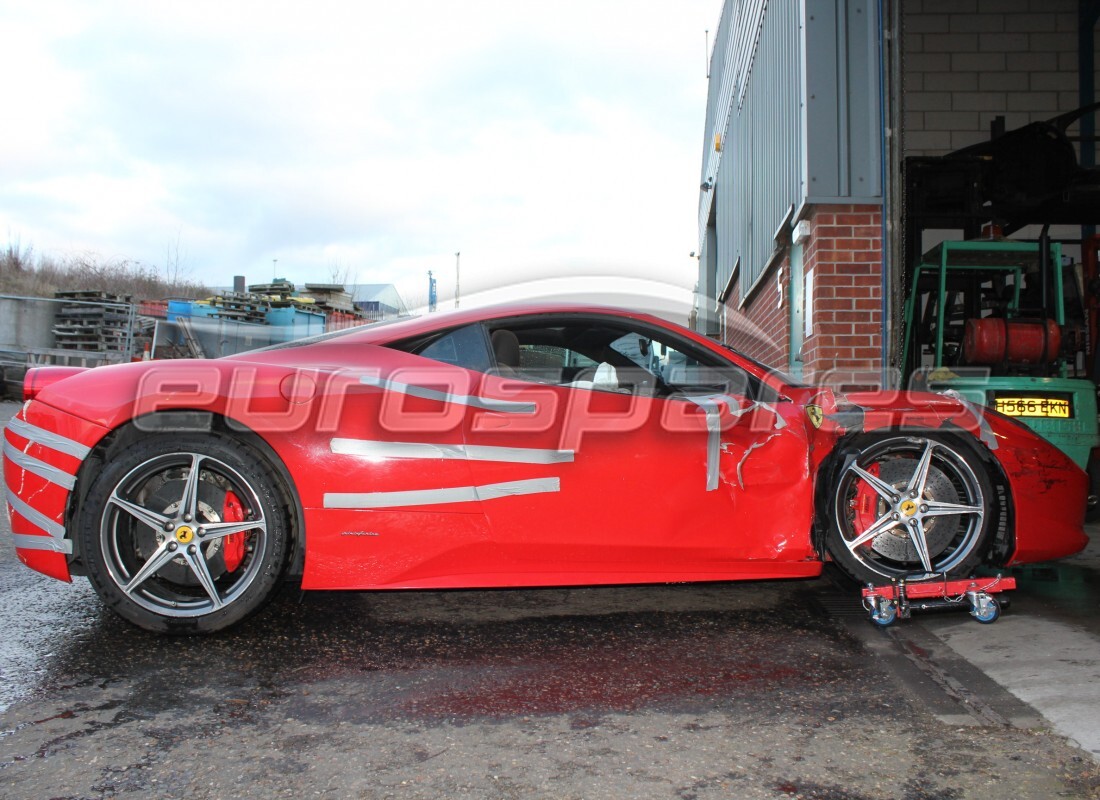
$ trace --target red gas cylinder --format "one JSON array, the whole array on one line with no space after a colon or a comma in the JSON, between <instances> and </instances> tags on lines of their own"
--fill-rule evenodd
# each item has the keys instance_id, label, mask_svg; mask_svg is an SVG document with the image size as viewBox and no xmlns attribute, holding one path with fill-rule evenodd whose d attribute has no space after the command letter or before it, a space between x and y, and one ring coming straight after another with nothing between
<instances>
[{"instance_id":1,"label":"red gas cylinder","mask_svg":"<svg viewBox=\"0 0 1100 800\"><path fill-rule=\"evenodd\" d=\"M992 366L1003 363L1022 365L1041 365L1050 363L1057 357L1061 346L1061 330L1053 320L1007 320L1000 318L980 319L968 319L965 324L963 355L967 364Z\"/></svg>"}]
</instances>

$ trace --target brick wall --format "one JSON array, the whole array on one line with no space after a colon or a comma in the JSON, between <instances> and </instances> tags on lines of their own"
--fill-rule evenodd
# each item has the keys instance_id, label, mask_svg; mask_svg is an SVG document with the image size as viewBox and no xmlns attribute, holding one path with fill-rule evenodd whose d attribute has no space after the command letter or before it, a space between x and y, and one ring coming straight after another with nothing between
<instances>
[{"instance_id":1,"label":"brick wall","mask_svg":"<svg viewBox=\"0 0 1100 800\"><path fill-rule=\"evenodd\" d=\"M789 325L790 311L787 290L790 272L789 259L784 258L772 267L763 277L749 301L742 306L738 280L734 279L734 289L727 301L719 321L722 340L738 350L770 366L786 370L789 362ZM782 287L782 303L777 285Z\"/></svg>"},{"instance_id":2,"label":"brick wall","mask_svg":"<svg viewBox=\"0 0 1100 800\"><path fill-rule=\"evenodd\" d=\"M990 124L996 116L1005 116L1006 131L1074 109L1079 105L1077 73L1077 0L907 0L903 5L904 58L903 65L906 155L939 155L990 138Z\"/></svg>"},{"instance_id":3,"label":"brick wall","mask_svg":"<svg viewBox=\"0 0 1100 800\"><path fill-rule=\"evenodd\" d=\"M881 207L872 205L819 206L810 211L810 235L803 245L804 271L814 270L814 295L807 298L807 310L813 317L813 334L802 343L805 380L840 388L877 387L881 379L881 340L883 328L881 313ZM767 274L744 306L736 287L726 304L722 327L723 341L766 364L786 369L790 358L789 258L783 258Z\"/></svg>"},{"instance_id":4,"label":"brick wall","mask_svg":"<svg viewBox=\"0 0 1100 800\"><path fill-rule=\"evenodd\" d=\"M804 270L814 272L813 298L807 298L808 310L812 308L813 335L805 339L803 346L804 375L809 382L849 388L857 386L876 386L880 379L883 324L881 310L881 207L868 205L822 206L813 210L810 217L811 234L804 246Z\"/></svg>"}]
</instances>

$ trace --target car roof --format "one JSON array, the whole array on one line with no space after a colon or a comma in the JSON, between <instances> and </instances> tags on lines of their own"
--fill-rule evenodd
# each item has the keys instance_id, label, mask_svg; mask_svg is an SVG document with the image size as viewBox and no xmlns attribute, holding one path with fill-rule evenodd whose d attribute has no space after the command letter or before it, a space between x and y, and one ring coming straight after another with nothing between
<instances>
[{"instance_id":1,"label":"car roof","mask_svg":"<svg viewBox=\"0 0 1100 800\"><path fill-rule=\"evenodd\" d=\"M379 325L370 325L355 329L347 338L339 337L342 342L353 341L375 344L382 344L474 323L550 314L563 316L593 314L605 316L612 316L644 322L681 333L692 334L687 329L651 315L620 308L590 304L564 303L528 303L501 304L467 309L457 309L401 319Z\"/></svg>"},{"instance_id":2,"label":"car roof","mask_svg":"<svg viewBox=\"0 0 1100 800\"><path fill-rule=\"evenodd\" d=\"M798 387L799 383L785 375L684 326L647 313L607 305L561 302L517 302L443 311L412 317L399 318L270 346L247 354L225 357L229 359L252 359L266 352L303 347L345 346L358 344L383 346L477 323L486 323L550 315L558 316L565 320L589 315L616 318L663 330L676 337L694 342L723 360L733 360L759 379L776 387Z\"/></svg>"}]
</instances>

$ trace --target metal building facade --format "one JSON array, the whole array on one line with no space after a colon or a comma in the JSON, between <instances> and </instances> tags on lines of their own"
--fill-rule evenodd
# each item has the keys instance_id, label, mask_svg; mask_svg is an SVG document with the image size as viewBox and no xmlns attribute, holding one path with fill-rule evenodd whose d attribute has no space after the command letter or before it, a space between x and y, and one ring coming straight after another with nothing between
<instances>
[{"instance_id":1,"label":"metal building facade","mask_svg":"<svg viewBox=\"0 0 1100 800\"><path fill-rule=\"evenodd\" d=\"M810 204L881 203L882 189L880 24L877 3L866 0L726 0L712 51L699 207L700 325L714 332L716 316L724 301L736 291L741 306L748 302L780 256L789 227Z\"/></svg>"}]
</instances>

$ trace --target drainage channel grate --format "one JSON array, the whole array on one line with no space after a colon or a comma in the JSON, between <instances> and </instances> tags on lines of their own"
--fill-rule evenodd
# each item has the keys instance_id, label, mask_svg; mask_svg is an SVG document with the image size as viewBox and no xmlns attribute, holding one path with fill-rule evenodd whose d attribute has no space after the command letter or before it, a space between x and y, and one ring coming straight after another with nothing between
<instances>
[{"instance_id":1,"label":"drainage channel grate","mask_svg":"<svg viewBox=\"0 0 1100 800\"><path fill-rule=\"evenodd\" d=\"M866 617L869 613L864 609L860 596L838 593L816 595L813 599L826 616L841 618L854 617Z\"/></svg>"}]
</instances>

